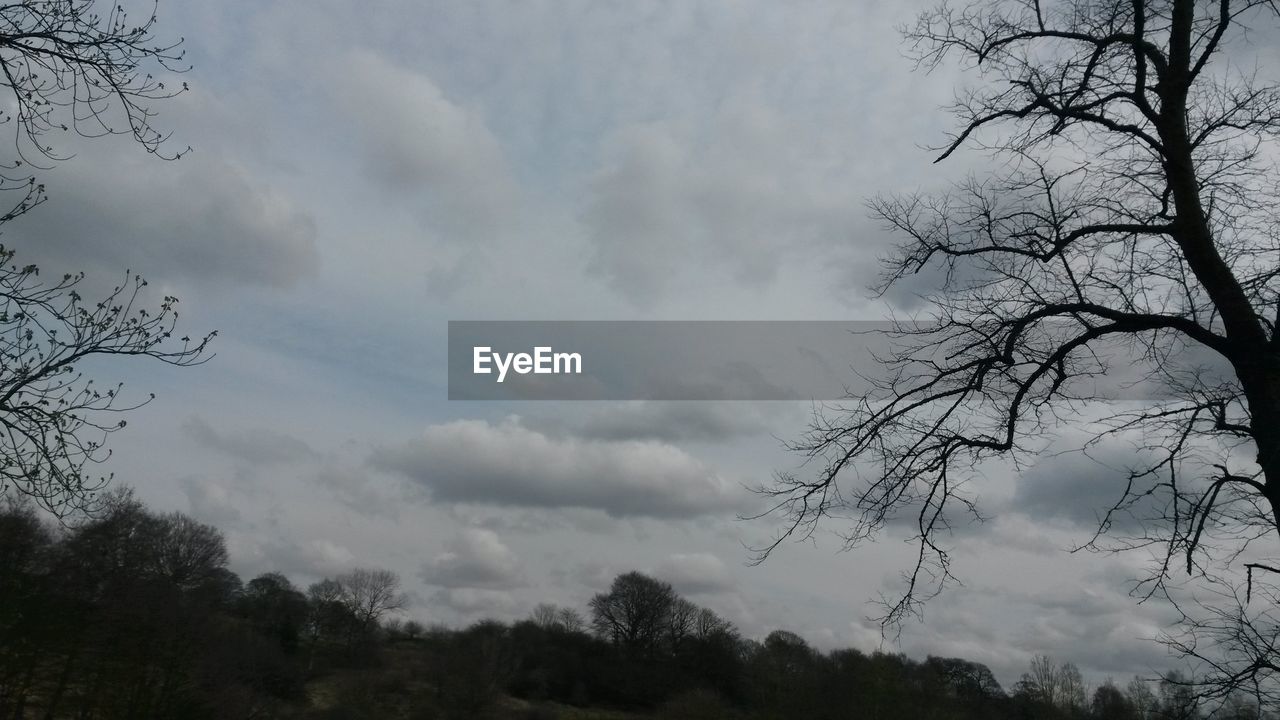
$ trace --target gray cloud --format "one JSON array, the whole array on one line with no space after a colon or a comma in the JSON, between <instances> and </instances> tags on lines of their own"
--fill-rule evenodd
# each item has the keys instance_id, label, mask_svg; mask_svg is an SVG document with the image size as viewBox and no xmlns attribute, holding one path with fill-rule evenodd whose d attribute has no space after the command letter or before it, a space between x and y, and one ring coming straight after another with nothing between
<instances>
[{"instance_id":1,"label":"gray cloud","mask_svg":"<svg viewBox=\"0 0 1280 720\"><path fill-rule=\"evenodd\" d=\"M420 575L421 579L428 584L449 588L477 588L495 590L508 590L524 584L518 559L494 531L478 528L468 528L463 530L447 544L446 549L424 565Z\"/></svg>"},{"instance_id":2,"label":"gray cloud","mask_svg":"<svg viewBox=\"0 0 1280 720\"><path fill-rule=\"evenodd\" d=\"M552 437L525 426L513 416L497 424L479 420L460 420L429 427L418 441L376 451L371 460L376 467L402 474L430 489L434 502L470 502L512 506L595 508L614 516L689 517L715 512L731 512L743 507L742 489L684 451L672 445L651 441L611 441L574 437Z\"/></svg>"},{"instance_id":3,"label":"gray cloud","mask_svg":"<svg viewBox=\"0 0 1280 720\"><path fill-rule=\"evenodd\" d=\"M446 588L432 594L429 599L429 604L443 606L464 617L475 618L498 617L511 617L521 608L521 604L510 592L499 590L476 588Z\"/></svg>"},{"instance_id":4,"label":"gray cloud","mask_svg":"<svg viewBox=\"0 0 1280 720\"><path fill-rule=\"evenodd\" d=\"M778 411L777 406L753 405L741 402L726 403L706 402L630 402L607 405L604 409L594 410L581 419L566 418L565 413L527 418L528 424L539 429L558 432L569 431L586 438L609 440L653 440L665 442L693 442L720 443L769 433L777 416L790 408Z\"/></svg>"},{"instance_id":5,"label":"gray cloud","mask_svg":"<svg viewBox=\"0 0 1280 720\"><path fill-rule=\"evenodd\" d=\"M187 498L191 514L197 518L224 528L240 522L243 516L236 505L235 491L222 484L194 476L188 476L179 481L183 491Z\"/></svg>"},{"instance_id":6,"label":"gray cloud","mask_svg":"<svg viewBox=\"0 0 1280 720\"><path fill-rule=\"evenodd\" d=\"M316 222L280 191L255 177L247 168L221 155L196 152L175 162L165 162L130 146L105 153L95 147L74 160L74 169L60 166L41 175L51 200L5 227L38 260L52 264L60 271L84 270L95 277L116 278L128 267L154 281L189 281L213 286L222 283L291 287L316 273L320 260L315 246Z\"/></svg>"},{"instance_id":7,"label":"gray cloud","mask_svg":"<svg viewBox=\"0 0 1280 720\"><path fill-rule=\"evenodd\" d=\"M266 429L243 431L219 432L200 417L192 416L183 423L182 428L187 435L202 445L243 461L263 465L294 462L316 457L315 451L303 441L286 434Z\"/></svg>"},{"instance_id":8,"label":"gray cloud","mask_svg":"<svg viewBox=\"0 0 1280 720\"><path fill-rule=\"evenodd\" d=\"M754 102L731 103L713 122L705 137L669 124L636 125L619 132L610 158L595 177L584 218L592 236L593 252L590 268L608 279L620 291L635 299L648 299L666 290L672 278L693 267L705 277L723 277L758 286L772 281L782 260L803 259L808 252L847 241L855 228L863 224L859 195L844 178L834 184L817 172L818 159L807 152L796 153L798 139L806 137L806 127L767 105Z\"/></svg>"},{"instance_id":9,"label":"gray cloud","mask_svg":"<svg viewBox=\"0 0 1280 720\"><path fill-rule=\"evenodd\" d=\"M1019 632L1015 645L1030 654L1048 653L1062 660L1085 664L1096 672L1121 675L1158 669L1167 663L1167 649L1153 641L1159 636L1161 625L1176 620L1176 615L1149 608L1144 612L1135 612L1133 600L1122 592L1110 587L1083 586L1056 588L1035 593L1030 599L1040 610L1040 614Z\"/></svg>"},{"instance_id":10,"label":"gray cloud","mask_svg":"<svg viewBox=\"0 0 1280 720\"><path fill-rule=\"evenodd\" d=\"M1088 454L1079 451L1047 455L1019 476L1010 509L1036 519L1048 519L1065 521L1086 529L1096 528L1109 509L1121 500L1125 493L1130 469L1151 462L1151 456L1117 440L1090 450ZM1152 494L1127 505L1111 517L1112 528L1122 531L1136 527L1139 522L1159 514L1161 500ZM1143 493L1152 484L1149 479L1134 484L1134 493Z\"/></svg>"},{"instance_id":11,"label":"gray cloud","mask_svg":"<svg viewBox=\"0 0 1280 720\"><path fill-rule=\"evenodd\" d=\"M613 579L621 573L626 571L610 563L588 562L580 562L568 568L556 567L551 570L551 578L561 585L572 583L579 585L593 592L602 592L608 589Z\"/></svg>"},{"instance_id":12,"label":"gray cloud","mask_svg":"<svg viewBox=\"0 0 1280 720\"><path fill-rule=\"evenodd\" d=\"M416 203L425 204L426 219L447 231L446 236L477 240L487 239L513 221L517 192L498 141L488 129L478 108L466 108L454 102L425 74L398 66L368 50L351 52L344 59L333 88L334 96L354 124L364 152L366 166L372 178L387 190L412 197Z\"/></svg>"},{"instance_id":13,"label":"gray cloud","mask_svg":"<svg viewBox=\"0 0 1280 720\"><path fill-rule=\"evenodd\" d=\"M1165 609L1150 604L1139 606L1119 587L1085 578L1079 584L1055 583L1029 591L1006 587L972 587L954 593L950 599L931 608L928 622L907 632L912 637L904 643L909 654L938 654L964 657L990 665L1007 689L1027 670L1032 656L1046 653L1059 662L1075 662L1086 674L1086 679L1095 683L1110 675L1119 678L1160 671L1168 667L1167 649L1152 640L1159 635L1161 626L1175 620ZM993 619L993 608L999 608L999 621Z\"/></svg>"},{"instance_id":14,"label":"gray cloud","mask_svg":"<svg viewBox=\"0 0 1280 720\"><path fill-rule=\"evenodd\" d=\"M670 583L679 592L690 595L719 593L731 590L735 587L735 583L724 564L718 557L710 553L675 553L666 558L654 572L657 577Z\"/></svg>"},{"instance_id":15,"label":"gray cloud","mask_svg":"<svg viewBox=\"0 0 1280 720\"><path fill-rule=\"evenodd\" d=\"M350 549L343 544L327 538L313 538L309 540L276 539L265 542L250 551L259 557L255 565L291 576L301 576L315 578L335 575L350 571L357 565L357 558Z\"/></svg>"}]
</instances>

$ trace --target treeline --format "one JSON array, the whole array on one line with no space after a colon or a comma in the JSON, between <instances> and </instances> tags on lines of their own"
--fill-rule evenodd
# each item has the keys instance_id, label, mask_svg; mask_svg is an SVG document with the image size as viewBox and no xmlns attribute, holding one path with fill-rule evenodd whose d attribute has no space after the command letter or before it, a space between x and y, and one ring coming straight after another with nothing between
<instances>
[{"instance_id":1,"label":"treeline","mask_svg":"<svg viewBox=\"0 0 1280 720\"><path fill-rule=\"evenodd\" d=\"M984 665L960 659L931 657L921 663L900 655L843 650L819 652L794 633L776 630L760 641L744 638L728 620L681 597L666 583L636 572L621 575L584 610L540 604L528 619L511 624L488 620L464 629L430 628L395 616L405 600L394 572L361 568L299 589L285 576L271 572L244 582L227 568L227 549L220 531L180 514L153 514L126 492L111 495L98 515L65 528L47 525L35 511L9 498L0 507L0 720L268 718L331 720L461 718L781 718L1135 720L1196 720L1206 713L1177 676L1153 685L1135 679L1122 689L1109 683L1090 691L1074 667L1038 657L1022 680L1006 692ZM1244 720L1272 717L1244 698L1236 698L1214 717Z\"/></svg>"}]
</instances>

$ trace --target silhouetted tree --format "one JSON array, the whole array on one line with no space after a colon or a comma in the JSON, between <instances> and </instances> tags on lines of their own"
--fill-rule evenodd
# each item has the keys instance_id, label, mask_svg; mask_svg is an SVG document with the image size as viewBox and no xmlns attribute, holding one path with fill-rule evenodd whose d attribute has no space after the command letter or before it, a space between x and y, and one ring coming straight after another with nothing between
<instances>
[{"instance_id":1,"label":"silhouetted tree","mask_svg":"<svg viewBox=\"0 0 1280 720\"><path fill-rule=\"evenodd\" d=\"M1280 249L1273 219L1277 196L1271 163L1280 133L1280 87L1250 71L1254 63L1242 56L1225 61L1227 46L1247 54L1246 32L1276 30L1277 5L1267 0L1131 2L1127 0L998 0L940 7L924 13L906 33L919 62L928 69L955 57L981 71L985 85L960 92L953 109L961 127L938 151L941 161L966 145L988 150L1008 161L992 174L961 181L949 194L888 197L872 201L873 212L905 240L888 263L881 291L923 272L938 281L916 323L899 323L884 377L839 412L820 416L798 448L820 462L816 478L784 474L768 489L785 521L780 538L810 535L825 516L854 517L850 545L872 535L901 513L910 514L919 548L904 593L889 602L883 620L899 622L952 577L947 548L940 542L958 513L981 517L965 485L980 464L996 457L1016 461L1034 456L1061 426L1074 425L1098 440L1111 436L1131 438L1146 451L1126 479L1118 478L1113 504L1099 509L1098 548L1163 547L1143 593L1165 592L1165 579L1178 568L1244 582L1242 562L1262 555L1249 572L1276 572L1275 543L1280 537ZM1119 368L1137 374L1155 399L1106 412L1107 382ZM1274 686L1275 670L1261 667L1253 679ZM1137 525L1136 537L1117 530Z\"/></svg>"},{"instance_id":2,"label":"silhouetted tree","mask_svg":"<svg viewBox=\"0 0 1280 720\"><path fill-rule=\"evenodd\" d=\"M1199 720L1200 716L1200 700L1196 693L1194 680L1177 671L1164 675L1159 684L1158 717L1162 720Z\"/></svg>"},{"instance_id":3,"label":"silhouetted tree","mask_svg":"<svg viewBox=\"0 0 1280 720\"><path fill-rule=\"evenodd\" d=\"M982 664L958 658L943 658L930 656L925 663L925 667L931 670L941 678L945 689L956 697L979 703L1004 697L1004 691L988 667Z\"/></svg>"},{"instance_id":4,"label":"silhouetted tree","mask_svg":"<svg viewBox=\"0 0 1280 720\"><path fill-rule=\"evenodd\" d=\"M187 366L203 362L212 334L197 340L171 338L177 321L176 298L166 296L154 310L143 305L144 280L127 274L124 283L96 302L84 299L76 290L84 275L66 275L50 283L40 279L36 266L16 264L13 251L0 246L0 420L8 430L0 435L0 484L30 497L44 509L65 516L90 506L95 492L105 486L108 478L86 475L87 466L106 459L105 437L125 426L119 415L145 404L147 400L129 402L119 397L123 385L101 386L78 369L91 358L115 356L149 357L172 365Z\"/></svg>"},{"instance_id":5,"label":"silhouetted tree","mask_svg":"<svg viewBox=\"0 0 1280 720\"><path fill-rule=\"evenodd\" d=\"M1148 720L1153 717L1156 711L1157 700L1148 683L1141 678L1135 676L1125 687L1126 698L1140 720Z\"/></svg>"},{"instance_id":6,"label":"silhouetted tree","mask_svg":"<svg viewBox=\"0 0 1280 720\"><path fill-rule=\"evenodd\" d=\"M558 623L558 610L557 606L551 603L540 603L533 609L529 619L543 629L553 629Z\"/></svg>"},{"instance_id":7,"label":"silhouetted tree","mask_svg":"<svg viewBox=\"0 0 1280 720\"><path fill-rule=\"evenodd\" d=\"M916 331L960 350L943 358L922 355L934 346L913 343L890 364L902 371L849 415L816 425L808 450L831 461L814 481L787 477L773 490L791 517L791 532L808 527L845 498L863 517L856 539L877 528L898 509L923 507L918 528L927 560L946 556L929 542L953 501L965 506L957 482L977 460L996 455L1019 455L1047 425L1074 416L1075 380L1108 372L1107 358L1087 352L1116 336L1147 351L1157 366L1170 349L1193 346L1220 357L1234 372L1233 378L1176 378L1172 368L1149 368L1174 397L1155 411L1117 417L1123 428L1257 446L1255 467L1207 476L1194 501L1168 530L1175 549L1190 550L1199 540L1200 518L1235 501L1237 492L1263 500L1273 537L1280 528L1280 421L1280 353L1273 314L1280 296L1280 249L1267 234L1270 195L1254 145L1280 132L1280 91L1213 62L1226 42L1244 33L1248 19L1265 19L1270 2L1223 2L1210 9L1187 0L1147 3L1070 1L1044 7L1032 0L1007 0L959 10L946 6L925 14L908 34L927 66L958 53L1005 82L964 95L955 108L963 126L939 160L981 132L985 146L1019 159L1009 177L964 183L955 196L890 198L873 203L877 213L908 239L888 270L887 284L937 263L949 271L942 291L929 296L940 328ZM848 496L836 492L836 479L852 462L872 460L884 470L867 488ZM1198 450L1185 442L1169 442L1156 471ZM1080 158L1069 143L1108 152Z\"/></svg>"},{"instance_id":8,"label":"silhouetted tree","mask_svg":"<svg viewBox=\"0 0 1280 720\"><path fill-rule=\"evenodd\" d=\"M371 628L376 625L379 619L387 613L402 608L406 600L402 591L399 576L390 570L361 568L339 576L336 580L341 589L339 599L350 613L364 628Z\"/></svg>"},{"instance_id":9,"label":"silhouetted tree","mask_svg":"<svg viewBox=\"0 0 1280 720\"><path fill-rule=\"evenodd\" d=\"M88 466L106 458L105 436L125 425L117 416L148 402L119 398L120 386L94 382L78 370L86 360L108 356L147 356L182 367L203 361L210 336L193 340L171 339L177 321L176 298L165 296L154 306L147 304L142 279L126 270L121 284L101 297L85 298L79 294L83 275L71 273L49 281L40 279L36 266L15 261L15 249L0 245L0 419L7 431L0 433L0 488L9 487L32 498L42 508L64 516L86 509L109 478L85 474ZM126 133L151 153L159 152L166 135L154 128L151 104L181 92L185 84L168 84L163 74L183 71L180 45L155 39L155 7L139 22L129 18L122 5L94 0L33 0L0 5L0 85L7 100L0 121L15 123L17 160L0 164L0 192L11 191L18 197L0 216L0 226L44 201L44 189L24 168L62 158L47 140L49 131L74 131L86 137Z\"/></svg>"},{"instance_id":10,"label":"silhouetted tree","mask_svg":"<svg viewBox=\"0 0 1280 720\"><path fill-rule=\"evenodd\" d=\"M123 5L89 0L30 0L0 6L0 51L5 57L4 83L12 92L13 109L6 111L4 121L15 121L27 144L18 146L20 151L34 151L48 160L57 158L46 137L50 131L73 130L89 138L109 134L127 134L149 151L158 152L167 135L153 127L153 102L175 96L185 89L185 83L172 83L163 74L186 72L180 41L169 42L155 38L157 1L140 21L129 17Z\"/></svg>"},{"instance_id":11,"label":"silhouetted tree","mask_svg":"<svg viewBox=\"0 0 1280 720\"><path fill-rule=\"evenodd\" d=\"M668 585L638 573L621 574L601 597L661 610L634 617L652 639L647 647L571 629L556 620L566 608L547 606L535 613L546 623L483 621L461 630L386 619L368 626L348 603L351 573L314 583L304 597L282 573L264 573L244 583L224 566L226 555L219 531L178 514L154 514L124 488L108 493L100 513L67 527L43 521L28 501L9 495L0 506L0 719L207 720L218 718L287 718L506 717L523 703L522 717L589 716L594 709L631 710L655 717L730 717L745 720L876 718L883 720L1083 720L1085 709L1066 701L1066 710L1023 694L1007 699L986 666L957 658L930 658L921 664L896 653L818 652L797 634L778 629L759 642L742 639L732 623L677 596ZM1186 678L1168 676L1158 700L1139 682L1148 700L1137 702L1106 685L1094 695L1092 718L1145 720L1197 717L1177 709L1198 702ZM1039 659L1020 690L1052 686L1056 703L1072 696L1071 666ZM1215 716L1230 720L1261 720L1266 717L1252 699L1233 695ZM309 653L298 653L303 628ZM1123 707L1144 708L1130 717Z\"/></svg>"},{"instance_id":12,"label":"silhouetted tree","mask_svg":"<svg viewBox=\"0 0 1280 720\"><path fill-rule=\"evenodd\" d=\"M1138 720L1138 715L1126 696L1121 690L1109 680L1095 689L1090 705L1091 717L1095 720Z\"/></svg>"},{"instance_id":13,"label":"silhouetted tree","mask_svg":"<svg viewBox=\"0 0 1280 720\"><path fill-rule=\"evenodd\" d=\"M1068 712L1079 710L1086 705L1086 693L1082 677L1075 665L1070 663L1058 664L1050 657L1043 655L1037 655L1032 659L1029 673L1023 674L1018 683L1018 692L1036 702Z\"/></svg>"},{"instance_id":14,"label":"silhouetted tree","mask_svg":"<svg viewBox=\"0 0 1280 720\"><path fill-rule=\"evenodd\" d=\"M557 614L557 622L561 628L567 632L575 633L584 631L586 625L585 620L579 611L573 608L567 607L561 607Z\"/></svg>"},{"instance_id":15,"label":"silhouetted tree","mask_svg":"<svg viewBox=\"0 0 1280 720\"><path fill-rule=\"evenodd\" d=\"M265 636L275 639L286 653L298 651L308 617L308 599L282 574L273 572L261 575L246 583L239 602L241 611L252 626Z\"/></svg>"},{"instance_id":16,"label":"silhouetted tree","mask_svg":"<svg viewBox=\"0 0 1280 720\"><path fill-rule=\"evenodd\" d=\"M678 597L669 584L637 572L629 572L615 578L608 592L595 595L590 602L592 625L598 634L627 649L645 652L655 652L666 633L671 616L671 610Z\"/></svg>"}]
</instances>

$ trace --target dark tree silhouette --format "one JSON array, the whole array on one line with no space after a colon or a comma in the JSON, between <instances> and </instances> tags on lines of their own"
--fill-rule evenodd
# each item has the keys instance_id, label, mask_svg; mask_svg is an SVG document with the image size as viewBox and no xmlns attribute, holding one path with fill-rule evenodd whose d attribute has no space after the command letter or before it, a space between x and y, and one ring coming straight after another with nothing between
<instances>
[{"instance_id":1,"label":"dark tree silhouette","mask_svg":"<svg viewBox=\"0 0 1280 720\"><path fill-rule=\"evenodd\" d=\"M1138 715L1129 700L1121 690L1109 681L1096 688L1093 694L1090 707L1092 716L1098 720L1138 720Z\"/></svg>"},{"instance_id":2,"label":"dark tree silhouette","mask_svg":"<svg viewBox=\"0 0 1280 720\"><path fill-rule=\"evenodd\" d=\"M172 42L155 38L157 0L152 1L140 23L130 17L123 3L107 3L96 0L29 0L0 6L0 66L4 84L13 91L15 106L0 116L3 122L16 122L25 141L18 151L34 150L47 159L58 158L46 135L53 131L74 131L89 138L110 134L128 134L150 152L158 152L168 136L153 126L152 102L174 96L186 89L185 83L166 82L164 74L179 74L187 71L180 39Z\"/></svg>"},{"instance_id":3,"label":"dark tree silhouette","mask_svg":"<svg viewBox=\"0 0 1280 720\"><path fill-rule=\"evenodd\" d=\"M407 597L401 592L401 582L399 576L391 570L359 568L338 577L336 581L340 587L340 600L352 616L365 628L373 628L383 616L404 606Z\"/></svg>"},{"instance_id":4,"label":"dark tree silhouette","mask_svg":"<svg viewBox=\"0 0 1280 720\"><path fill-rule=\"evenodd\" d=\"M146 281L127 273L125 282L97 301L87 301L77 292L84 275L65 275L55 281L44 281L35 266L16 264L13 251L0 246L0 485L33 498L43 509L62 515L91 508L96 492L105 486L110 477L87 475L87 467L106 459L105 437L126 425L119 416L148 402L123 400L120 396L122 385L98 385L80 369L84 363L105 356L145 356L178 366L196 365L209 357L205 350L215 333L197 339L172 337L178 317L175 297L164 297L157 309L150 309L143 304Z\"/></svg>"},{"instance_id":5,"label":"dark tree silhouette","mask_svg":"<svg viewBox=\"0 0 1280 720\"><path fill-rule=\"evenodd\" d=\"M902 656L845 649L821 653L795 633L775 629L761 642L743 639L731 623L672 596L665 618L676 604L700 618L675 647L668 644L669 629L654 631L656 647L650 653L555 622L566 608L537 612L546 623L481 621L465 628L423 627L396 618L369 629L345 606L343 582L324 579L302 594L284 574L270 572L243 583L226 566L221 533L181 515L152 513L125 488L108 493L101 513L69 525L45 522L23 497L0 496L0 718L74 718L184 720L223 718L292 718L297 720L430 717L622 717L838 720L853 717L977 720L1126 720L1198 717L1184 677L1171 675L1159 686L1135 680L1123 697L1115 689L1094 695L1093 711L1064 702L1065 710L1027 694L1006 697L986 666L961 659L932 657L921 663ZM1273 720L1246 697L1234 696L1219 719ZM662 584L639 573L626 573L618 581L650 598L664 596ZM1060 666L1038 661L1030 674L1055 683ZM345 651L352 630L363 631L361 653ZM319 637L303 639L304 626L321 619ZM306 652L303 645L320 643L326 652Z\"/></svg>"},{"instance_id":6,"label":"dark tree silhouette","mask_svg":"<svg viewBox=\"0 0 1280 720\"><path fill-rule=\"evenodd\" d=\"M628 649L646 652L654 651L669 630L672 611L678 598L670 585L638 572L629 572L615 578L608 592L595 595L590 602L591 622L598 634Z\"/></svg>"},{"instance_id":7,"label":"dark tree silhouette","mask_svg":"<svg viewBox=\"0 0 1280 720\"><path fill-rule=\"evenodd\" d=\"M1022 462L1041 450L1068 424L1102 438L1131 438L1151 460L1120 481L1090 545L1107 549L1156 548L1161 558L1139 593L1165 593L1173 571L1212 575L1274 572L1280 517L1280 239L1274 211L1278 197L1273 165L1280 127L1280 88L1256 75L1245 34L1274 35L1280 5L1269 1L1000 0L939 7L922 15L905 34L925 70L954 58L981 73L982 85L960 93L952 109L961 127L938 151L939 161L970 145L1006 161L991 174L962 181L947 194L880 197L870 207L904 242L888 262L882 291L919 272L937 273L939 289L926 294L926 314L896 326L897 347L874 390L834 412L821 413L798 448L820 464L815 477L783 474L766 489L786 523L780 538L810 535L827 516L854 517L844 536L852 546L902 514L912 517L920 550L901 594L888 602L884 619L891 624L911 614L953 578L944 537L959 516L981 517L966 484L981 463L994 459ZM1107 381L1121 368L1154 399L1140 406L1108 405ZM1275 683L1275 667L1255 671Z\"/></svg>"},{"instance_id":8,"label":"dark tree silhouette","mask_svg":"<svg viewBox=\"0 0 1280 720\"><path fill-rule=\"evenodd\" d=\"M86 467L106 458L105 437L125 424L115 416L146 403L119 399L120 386L97 385L78 369L88 360L109 355L149 356L177 366L203 362L209 338L171 340L177 318L176 298L165 296L156 307L148 306L143 279L126 270L121 284L102 297L86 299L79 292L84 275L63 275L60 280L42 281L37 266L15 262L15 251L0 244L0 485L14 488L60 516L91 508L95 493L109 478L86 475ZM132 21L122 4L83 0L31 0L0 5L0 82L10 102L0 113L0 123L14 126L17 158L10 164L0 163L0 191L13 191L19 198L0 217L0 225L44 202L44 189L22 168L63 159L48 136L69 131L90 138L114 134L128 135L147 151L174 160L186 151L166 154L161 149L168 136L153 125L152 103L182 93L186 83L175 84L165 76L185 71L181 41L167 42L155 38L156 5L153 1L141 22Z\"/></svg>"},{"instance_id":9,"label":"dark tree silhouette","mask_svg":"<svg viewBox=\"0 0 1280 720\"><path fill-rule=\"evenodd\" d=\"M164 41L155 36L157 0L152 1L141 19L130 18L124 4L97 0L30 0L0 5L0 85L10 90L11 105L0 111L0 124L14 124L17 156L13 162L0 165L0 191L14 191L20 198L0 219L0 224L44 201L43 188L21 169L67 158L56 149L49 135L72 132L90 138L116 134L128 135L149 152L173 159L189 150L165 153L162 149L169 135L155 126L152 104L184 92L186 84L171 77L186 71L181 41Z\"/></svg>"}]
</instances>

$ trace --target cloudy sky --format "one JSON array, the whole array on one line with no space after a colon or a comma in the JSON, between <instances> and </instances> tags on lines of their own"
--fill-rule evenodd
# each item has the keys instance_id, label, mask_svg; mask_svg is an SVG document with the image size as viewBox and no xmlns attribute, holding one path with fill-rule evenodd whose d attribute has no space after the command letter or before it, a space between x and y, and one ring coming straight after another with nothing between
<instances>
[{"instance_id":1,"label":"cloudy sky","mask_svg":"<svg viewBox=\"0 0 1280 720\"><path fill-rule=\"evenodd\" d=\"M158 397L115 436L109 469L157 509L184 511L224 529L239 573L282 570L300 585L360 565L399 571L413 599L407 613L424 621L460 624L486 617L519 618L542 600L582 607L618 573L636 568L660 576L757 637L784 627L819 645L961 656L987 663L1009 685L1037 652L1077 662L1093 680L1168 667L1163 651L1148 641L1170 617L1159 605L1137 606L1125 593L1141 559L1064 552L1085 539L1131 449L1117 444L1090 458L1057 455L1024 469L986 467L976 483L989 523L956 529L954 571L965 583L932 602L898 640L882 640L870 602L897 589L913 549L893 527L878 542L845 554L832 536L781 547L769 562L752 568L750 550L778 532L777 520L740 521L759 504L745 489L800 464L782 445L802 433L810 407L800 403L472 403L446 401L446 322L452 319L875 320L914 302L910 286L877 300L867 290L892 239L867 217L864 201L874 193L934 189L986 160L962 153L940 167L924 147L941 141L958 72L914 73L894 30L916 12L905 2L449 2L292 0L161 4L160 33L186 37L192 91L162 106L158 123L195 152L168 164L125 142L65 143L77 156L43 174L52 201L5 232L23 259L112 281L129 267L180 298L185 331L219 330L214 362L186 370L130 363L102 366L102 375Z\"/></svg>"}]
</instances>

